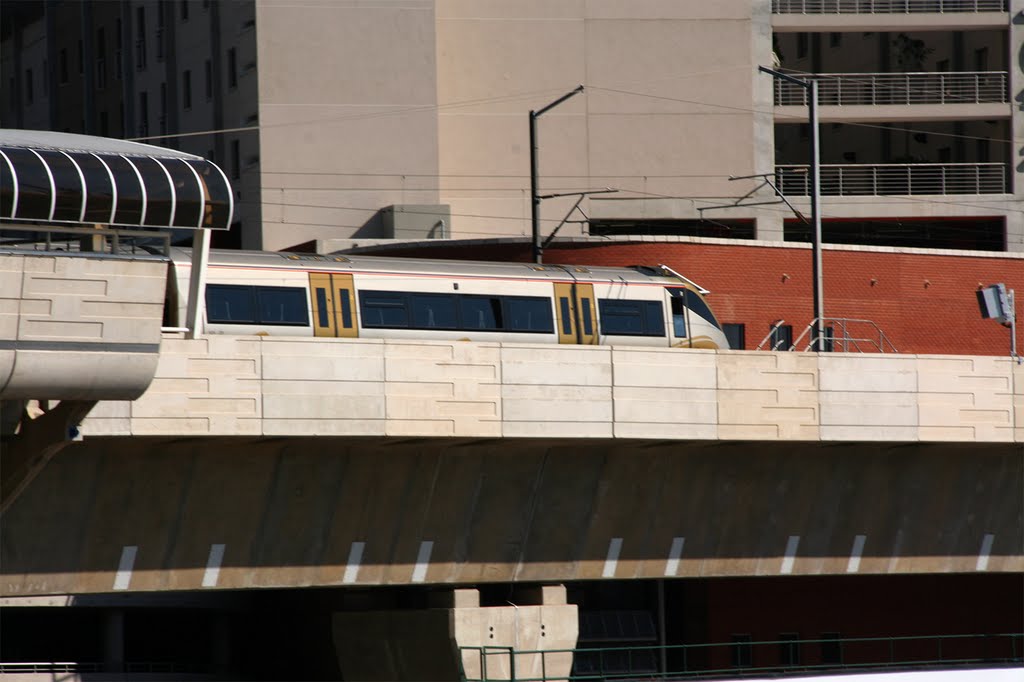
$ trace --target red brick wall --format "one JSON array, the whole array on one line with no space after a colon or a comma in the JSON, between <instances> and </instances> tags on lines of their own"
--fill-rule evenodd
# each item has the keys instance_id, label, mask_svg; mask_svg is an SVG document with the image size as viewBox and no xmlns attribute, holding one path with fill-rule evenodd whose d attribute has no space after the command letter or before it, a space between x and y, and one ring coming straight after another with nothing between
<instances>
[{"instance_id":1,"label":"red brick wall","mask_svg":"<svg viewBox=\"0 0 1024 682\"><path fill-rule=\"evenodd\" d=\"M994 321L980 318L975 293L979 285L1001 282L1018 292L1018 349L1024 351L1024 259L1017 258L932 255L883 251L824 250L823 258L825 316L872 319L901 353L1003 355L1009 352L1009 331ZM545 263L624 266L638 264L670 266L713 292L708 300L722 323L745 323L747 349L752 349L764 338L773 322L782 319L793 325L795 338L813 317L810 249L698 243L622 242L605 244L559 244L546 250ZM513 261L530 261L530 244L518 244L448 245L418 250L380 252L390 255Z\"/></svg>"}]
</instances>

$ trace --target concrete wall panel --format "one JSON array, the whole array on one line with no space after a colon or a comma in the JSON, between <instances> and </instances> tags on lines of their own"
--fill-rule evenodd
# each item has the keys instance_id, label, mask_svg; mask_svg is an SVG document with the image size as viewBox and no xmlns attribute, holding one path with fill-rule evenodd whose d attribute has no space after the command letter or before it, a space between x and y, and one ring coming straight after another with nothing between
<instances>
[{"instance_id":1,"label":"concrete wall panel","mask_svg":"<svg viewBox=\"0 0 1024 682\"><path fill-rule=\"evenodd\" d=\"M157 367L167 264L157 259L87 258L50 255L7 254L1 257L0 282L0 347L0 396L12 399L111 399L139 397L150 383Z\"/></svg>"}]
</instances>

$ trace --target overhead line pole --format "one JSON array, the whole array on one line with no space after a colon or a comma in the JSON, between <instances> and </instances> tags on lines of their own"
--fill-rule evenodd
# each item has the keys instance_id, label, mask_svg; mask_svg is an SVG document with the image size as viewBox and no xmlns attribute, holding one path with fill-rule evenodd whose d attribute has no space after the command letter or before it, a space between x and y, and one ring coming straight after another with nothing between
<instances>
[{"instance_id":1,"label":"overhead line pole","mask_svg":"<svg viewBox=\"0 0 1024 682\"><path fill-rule=\"evenodd\" d=\"M760 65L758 70L777 78L797 85L807 90L807 96L810 132L810 157L811 177L810 190L812 234L812 269L814 318L812 330L812 350L823 350L823 326L824 322L821 213L820 194L820 143L818 113L818 83L816 79L802 79Z\"/></svg>"},{"instance_id":2,"label":"overhead line pole","mask_svg":"<svg viewBox=\"0 0 1024 682\"><path fill-rule=\"evenodd\" d=\"M531 167L531 209L532 243L533 256L535 263L542 264L543 254L543 246L540 233L539 220L539 210L541 198L538 194L538 153L536 123L536 119L544 113L584 90L583 84L537 111L531 110L529 114L530 159Z\"/></svg>"}]
</instances>

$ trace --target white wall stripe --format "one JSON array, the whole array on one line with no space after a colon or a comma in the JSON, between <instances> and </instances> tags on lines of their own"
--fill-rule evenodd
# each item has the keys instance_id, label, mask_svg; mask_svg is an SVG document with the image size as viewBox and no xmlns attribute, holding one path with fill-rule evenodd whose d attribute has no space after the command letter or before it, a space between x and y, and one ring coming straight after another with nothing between
<instances>
[{"instance_id":1,"label":"white wall stripe","mask_svg":"<svg viewBox=\"0 0 1024 682\"><path fill-rule=\"evenodd\" d=\"M138 547L136 546L124 546L121 554L118 568L113 585L113 590L127 590L130 585L133 569Z\"/></svg>"},{"instance_id":2,"label":"white wall stripe","mask_svg":"<svg viewBox=\"0 0 1024 682\"><path fill-rule=\"evenodd\" d=\"M853 544L846 571L849 573L854 573L858 572L861 558L866 540L866 535L856 535Z\"/></svg>"},{"instance_id":3,"label":"white wall stripe","mask_svg":"<svg viewBox=\"0 0 1024 682\"><path fill-rule=\"evenodd\" d=\"M994 541L994 534L985 534L982 543L976 565L976 571L986 571L988 566L989 559Z\"/></svg>"},{"instance_id":4,"label":"white wall stripe","mask_svg":"<svg viewBox=\"0 0 1024 682\"><path fill-rule=\"evenodd\" d=\"M422 541L419 550L411 581L417 583L424 582L429 564L433 546L433 541Z\"/></svg>"},{"instance_id":5,"label":"white wall stripe","mask_svg":"<svg viewBox=\"0 0 1024 682\"><path fill-rule=\"evenodd\" d=\"M679 564L685 541L685 537L674 537L671 545L668 559L665 566L664 576L677 576Z\"/></svg>"},{"instance_id":6,"label":"white wall stripe","mask_svg":"<svg viewBox=\"0 0 1024 682\"><path fill-rule=\"evenodd\" d=\"M793 535L788 538L784 557L780 569L780 573L784 574L788 574L792 573L798 546L800 540L800 536Z\"/></svg>"},{"instance_id":7,"label":"white wall stripe","mask_svg":"<svg viewBox=\"0 0 1024 682\"><path fill-rule=\"evenodd\" d=\"M226 544L211 544L207 564L202 581L202 587L216 587L219 579L219 573L225 552Z\"/></svg>"},{"instance_id":8,"label":"white wall stripe","mask_svg":"<svg viewBox=\"0 0 1024 682\"><path fill-rule=\"evenodd\" d=\"M623 538L612 538L609 543L606 559L604 564L602 576L606 578L614 577L623 542Z\"/></svg>"},{"instance_id":9,"label":"white wall stripe","mask_svg":"<svg viewBox=\"0 0 1024 682\"><path fill-rule=\"evenodd\" d=\"M356 583L365 545L365 542L357 541L351 543L350 551L342 582L346 584Z\"/></svg>"}]
</instances>

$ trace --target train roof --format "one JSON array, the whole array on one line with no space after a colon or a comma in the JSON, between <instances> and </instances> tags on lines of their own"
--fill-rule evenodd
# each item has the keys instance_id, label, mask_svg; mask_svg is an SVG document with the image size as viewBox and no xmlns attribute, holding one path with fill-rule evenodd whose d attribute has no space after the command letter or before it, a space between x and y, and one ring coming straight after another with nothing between
<instances>
[{"instance_id":1,"label":"train roof","mask_svg":"<svg viewBox=\"0 0 1024 682\"><path fill-rule=\"evenodd\" d=\"M298 253L228 250L213 250L210 254L209 265L282 269L315 270L345 272L375 271L379 272L440 275L450 274L485 277L566 280L568 271L576 279L584 280L632 282L636 283L695 284L671 274L659 265L620 267L523 263L368 256L353 254L329 254L325 255ZM172 259L177 262L191 262L191 249L176 248L172 250Z\"/></svg>"}]
</instances>

